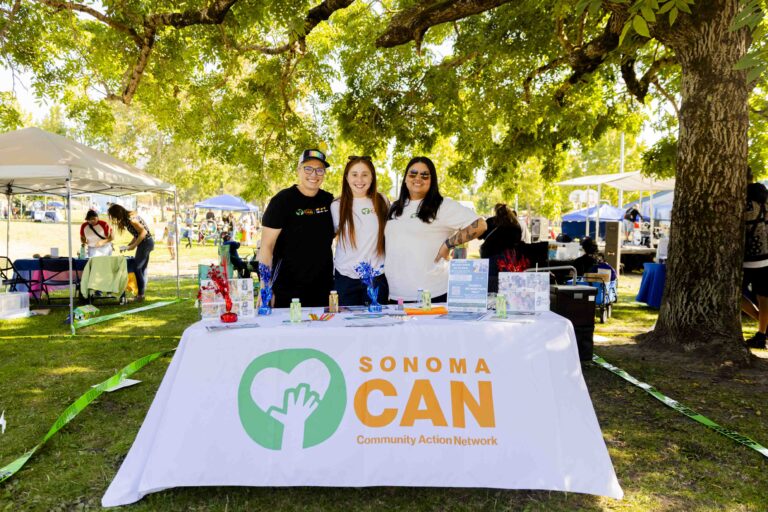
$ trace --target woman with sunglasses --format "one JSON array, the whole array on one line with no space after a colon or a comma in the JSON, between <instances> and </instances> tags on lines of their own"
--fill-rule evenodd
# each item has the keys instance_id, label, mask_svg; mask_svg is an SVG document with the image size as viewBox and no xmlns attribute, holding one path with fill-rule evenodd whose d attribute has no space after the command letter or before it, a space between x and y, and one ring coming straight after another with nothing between
<instances>
[{"instance_id":1,"label":"woman with sunglasses","mask_svg":"<svg viewBox=\"0 0 768 512\"><path fill-rule=\"evenodd\" d=\"M335 230L338 236L334 260L334 285L339 297L339 304L345 306L366 304L370 302L366 288L355 271L355 267L362 262L369 262L375 270L384 265L384 232L388 211L388 202L377 190L376 172L370 156L350 156L344 171L341 197L330 204ZM383 274L375 279L375 284L378 288L378 302L386 303L388 296L388 288L386 278Z\"/></svg>"},{"instance_id":2,"label":"woman with sunglasses","mask_svg":"<svg viewBox=\"0 0 768 512\"><path fill-rule=\"evenodd\" d=\"M430 291L433 302L445 302L447 298L448 274L447 261L453 248L476 238L486 231L486 222L473 211L450 198L444 198L439 192L435 165L428 157L415 157L408 163L398 199L392 204L385 230L386 245L385 262L390 293L390 300L402 299L406 302L418 301L417 292L421 288Z\"/></svg>"}]
</instances>

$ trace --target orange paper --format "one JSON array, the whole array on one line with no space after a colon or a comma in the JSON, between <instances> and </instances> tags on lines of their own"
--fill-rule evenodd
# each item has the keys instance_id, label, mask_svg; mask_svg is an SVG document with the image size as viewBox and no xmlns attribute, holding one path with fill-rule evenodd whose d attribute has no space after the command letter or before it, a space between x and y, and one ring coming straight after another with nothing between
<instances>
[{"instance_id":1,"label":"orange paper","mask_svg":"<svg viewBox=\"0 0 768 512\"><path fill-rule=\"evenodd\" d=\"M427 310L419 308L404 308L404 312L408 315L438 315L447 314L448 312L447 308L443 306L437 306Z\"/></svg>"}]
</instances>

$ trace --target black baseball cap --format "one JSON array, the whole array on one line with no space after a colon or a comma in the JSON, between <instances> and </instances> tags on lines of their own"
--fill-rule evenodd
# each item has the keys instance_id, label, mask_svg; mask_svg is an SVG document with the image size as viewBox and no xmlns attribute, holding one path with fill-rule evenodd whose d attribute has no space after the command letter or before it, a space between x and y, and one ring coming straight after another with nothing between
<instances>
[{"instance_id":1,"label":"black baseball cap","mask_svg":"<svg viewBox=\"0 0 768 512\"><path fill-rule=\"evenodd\" d=\"M299 165L307 161L307 160L314 159L318 160L322 162L326 168L331 166L326 160L326 157L324 153L317 149L307 149L303 151L301 156L299 160Z\"/></svg>"}]
</instances>

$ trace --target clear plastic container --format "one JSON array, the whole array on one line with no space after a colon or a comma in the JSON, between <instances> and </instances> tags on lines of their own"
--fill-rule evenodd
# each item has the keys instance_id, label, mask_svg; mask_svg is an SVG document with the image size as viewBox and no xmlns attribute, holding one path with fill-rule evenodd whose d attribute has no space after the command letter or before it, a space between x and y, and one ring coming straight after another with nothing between
<instances>
[{"instance_id":1,"label":"clear plastic container","mask_svg":"<svg viewBox=\"0 0 768 512\"><path fill-rule=\"evenodd\" d=\"M6 293L0 293L0 319L7 319L25 317L29 315L29 294L26 292L10 292Z\"/></svg>"},{"instance_id":2,"label":"clear plastic container","mask_svg":"<svg viewBox=\"0 0 768 512\"><path fill-rule=\"evenodd\" d=\"M299 298L293 298L290 307L290 321L293 323L297 323L301 322L302 316L301 310L301 306Z\"/></svg>"},{"instance_id":3,"label":"clear plastic container","mask_svg":"<svg viewBox=\"0 0 768 512\"><path fill-rule=\"evenodd\" d=\"M336 290L331 290L329 298L329 310L328 308L329 313L339 313L339 301L338 294Z\"/></svg>"},{"instance_id":4,"label":"clear plastic container","mask_svg":"<svg viewBox=\"0 0 768 512\"><path fill-rule=\"evenodd\" d=\"M432 308L431 298L431 294L429 290L423 290L421 304L422 309L429 310Z\"/></svg>"}]
</instances>

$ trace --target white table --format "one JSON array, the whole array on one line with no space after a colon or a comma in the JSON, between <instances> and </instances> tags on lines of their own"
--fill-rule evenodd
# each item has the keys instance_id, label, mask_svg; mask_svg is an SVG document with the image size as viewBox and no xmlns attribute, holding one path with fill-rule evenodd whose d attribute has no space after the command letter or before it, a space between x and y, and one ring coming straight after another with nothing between
<instances>
[{"instance_id":1,"label":"white table","mask_svg":"<svg viewBox=\"0 0 768 512\"><path fill-rule=\"evenodd\" d=\"M544 489L623 497L583 379L571 323L552 313L543 313L527 323L446 320L429 317L410 318L399 326L349 327L344 314L327 321L296 325L284 324L288 310L276 310L272 316L255 318L261 327L210 333L201 321L187 329L132 448L102 501L106 507L132 503L152 492L179 486L403 486Z\"/></svg>"}]
</instances>

